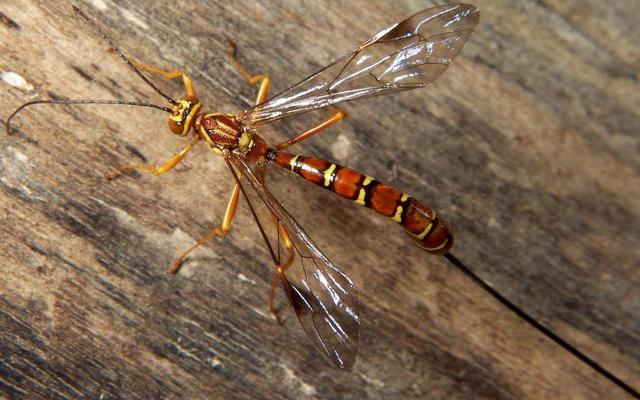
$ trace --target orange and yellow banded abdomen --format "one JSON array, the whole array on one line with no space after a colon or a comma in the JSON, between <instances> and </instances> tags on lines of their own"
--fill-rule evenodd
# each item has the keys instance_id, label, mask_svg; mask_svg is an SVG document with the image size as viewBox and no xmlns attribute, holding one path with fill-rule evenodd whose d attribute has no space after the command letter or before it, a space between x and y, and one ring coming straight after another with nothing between
<instances>
[{"instance_id":1,"label":"orange and yellow banded abdomen","mask_svg":"<svg viewBox=\"0 0 640 400\"><path fill-rule=\"evenodd\" d=\"M453 243L453 237L443 221L437 217L435 212L415 199L391 186L385 184L355 170L312 157L306 157L278 151L271 153L269 158L282 167L290 170L306 180L330 190L343 197L351 200L376 212L388 217L403 226L418 246L431 253L438 254L446 253L451 247Z\"/></svg>"}]
</instances>

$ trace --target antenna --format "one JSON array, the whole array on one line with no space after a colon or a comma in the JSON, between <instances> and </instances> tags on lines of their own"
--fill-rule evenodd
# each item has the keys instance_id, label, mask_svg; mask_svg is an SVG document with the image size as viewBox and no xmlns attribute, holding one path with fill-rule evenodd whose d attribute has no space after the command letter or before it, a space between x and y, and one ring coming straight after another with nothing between
<instances>
[{"instance_id":1,"label":"antenna","mask_svg":"<svg viewBox=\"0 0 640 400\"><path fill-rule=\"evenodd\" d=\"M150 103L118 100L66 100L37 100L28 102L23 104L10 115L6 122L6 131L8 136L12 133L10 128L12 119L22 110L27 107L32 105L41 104L97 104L124 105L145 107L154 108L171 113L174 111L168 107L155 105Z\"/></svg>"},{"instance_id":2,"label":"antenna","mask_svg":"<svg viewBox=\"0 0 640 400\"><path fill-rule=\"evenodd\" d=\"M84 104L96 104L119 105L139 106L159 109L172 114L174 110L170 108L145 102L128 101L120 100L35 100L23 104L13 112L7 120L6 125L6 131L8 135L11 133L10 125L13 118L26 107L37 104L63 104L67 105ZM168 95L163 92L156 86L145 76L133 64L102 30L98 25L94 22L76 6L72 6L74 11L91 27L100 35L114 52L149 86L160 95L166 99L170 104L175 106L179 103Z\"/></svg>"},{"instance_id":3,"label":"antenna","mask_svg":"<svg viewBox=\"0 0 640 400\"><path fill-rule=\"evenodd\" d=\"M137 68L133 64L101 29L101 28L77 7L74 4L73 10L91 27L100 35L114 52L150 87L167 100L171 105L176 105L179 103L168 95L164 93L156 86Z\"/></svg>"}]
</instances>

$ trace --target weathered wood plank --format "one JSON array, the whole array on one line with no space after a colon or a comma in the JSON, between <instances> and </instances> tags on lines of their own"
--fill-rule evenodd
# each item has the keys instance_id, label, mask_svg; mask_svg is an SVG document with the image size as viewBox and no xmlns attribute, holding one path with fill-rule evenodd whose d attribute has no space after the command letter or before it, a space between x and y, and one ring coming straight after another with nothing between
<instances>
[{"instance_id":1,"label":"weathered wood plank","mask_svg":"<svg viewBox=\"0 0 640 400\"><path fill-rule=\"evenodd\" d=\"M162 160L184 145L166 132L164 116L154 111L100 107L70 108L38 107L19 116L19 132L0 141L0 393L9 398L366 398L625 398L621 390L519 320L444 261L420 252L390 222L280 171L272 171L273 189L326 253L358 283L364 310L361 355L353 372L334 371L315 352L286 308L284 328L267 316L265 301L271 278L266 251L244 207L229 238L211 243L192 257L177 278L163 273L175 255L219 220L232 184L221 160L202 146L175 171L157 179L137 173L109 183L102 177L112 166L138 160ZM348 105L349 119L295 150L348 164L397 186L435 206L456 229L456 254L499 291L630 385L640 381L639 310L640 210L638 142L640 127L639 48L631 38L640 36L634 21L638 6L630 0L605 7L597 2L515 1L476 2L482 12L480 28L451 70L428 89ZM191 2L176 10L170 2L93 1L83 5L129 55L163 68L182 68L190 73L203 100L215 111L235 111L249 104L256 88L247 87L224 58L225 34L239 43L241 59L255 71L271 73L276 92L339 56L389 22L425 7L424 2L267 2ZM9 0L0 7L0 73L15 72L27 80L22 86L5 74L0 82L0 118L5 118L19 102L45 97L149 99L159 101L71 12L69 5ZM265 128L268 138L291 136L319 118L313 114ZM163 87L179 94L179 84L160 82Z\"/></svg>"}]
</instances>

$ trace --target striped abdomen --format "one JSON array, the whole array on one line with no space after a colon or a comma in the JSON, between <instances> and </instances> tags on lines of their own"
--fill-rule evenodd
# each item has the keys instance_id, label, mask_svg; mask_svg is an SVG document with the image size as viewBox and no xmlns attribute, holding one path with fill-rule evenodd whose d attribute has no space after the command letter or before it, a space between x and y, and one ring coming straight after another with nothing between
<instances>
[{"instance_id":1,"label":"striped abdomen","mask_svg":"<svg viewBox=\"0 0 640 400\"><path fill-rule=\"evenodd\" d=\"M272 152L269 156L275 163L294 172L308 181L332 191L341 196L354 201L358 204L369 208L392 219L402 225L420 247L431 253L440 254L447 252L453 244L453 237L443 221L436 217L436 213L415 199L397 190L355 170L312 157L305 157L282 152Z\"/></svg>"}]
</instances>

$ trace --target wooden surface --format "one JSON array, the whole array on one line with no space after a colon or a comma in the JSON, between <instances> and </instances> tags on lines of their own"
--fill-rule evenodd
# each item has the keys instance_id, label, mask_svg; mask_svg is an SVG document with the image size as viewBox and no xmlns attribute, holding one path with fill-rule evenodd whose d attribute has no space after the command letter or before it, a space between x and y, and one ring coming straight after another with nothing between
<instances>
[{"instance_id":1,"label":"wooden surface","mask_svg":"<svg viewBox=\"0 0 640 400\"><path fill-rule=\"evenodd\" d=\"M277 298L286 318L282 327L267 315L266 298L272 277L265 248L243 203L231 235L197 251L177 277L164 274L172 258L220 220L231 183L222 160L202 145L177 169L159 178L135 173L110 183L103 176L115 164L166 159L185 143L168 132L164 115L158 111L108 107L40 107L29 109L16 120L20 131L0 140L0 396L11 399L228 398L361 398L619 399L632 397L512 314L443 259L422 253L393 223L273 167L270 186L321 247L358 285L362 307L361 353L353 372L336 371L311 347L281 293ZM638 3L633 0L610 2L563 0L473 2L481 8L480 28L449 71L428 89L346 105L350 118L294 150L338 161L393 184L434 206L453 226L458 238L453 253L497 290L613 374L640 391L640 96ZM255 94L229 65L224 55L225 34L236 40L242 61L253 71L271 73L276 93L346 52L389 23L433 4L421 1L240 2L194 1L172 9L173 1L78 1L129 55L160 67L186 69L211 111L233 112L246 107ZM40 97L104 98L161 100L109 52L93 32L72 15L69 3L7 0L0 5L0 116L4 120L19 103ZM271 140L291 136L320 118L318 113L266 126L262 134ZM181 93L178 83L159 82L176 97Z\"/></svg>"}]
</instances>

